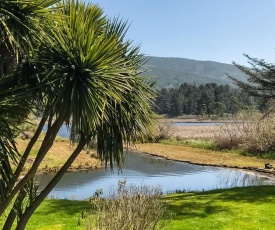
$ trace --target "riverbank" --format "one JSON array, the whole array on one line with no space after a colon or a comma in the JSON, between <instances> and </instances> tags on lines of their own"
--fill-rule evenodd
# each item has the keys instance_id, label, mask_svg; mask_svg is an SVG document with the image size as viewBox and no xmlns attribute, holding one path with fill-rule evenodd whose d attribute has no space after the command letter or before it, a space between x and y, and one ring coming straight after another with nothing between
<instances>
[{"instance_id":1,"label":"riverbank","mask_svg":"<svg viewBox=\"0 0 275 230\"><path fill-rule=\"evenodd\" d=\"M171 133L171 137L175 141L169 141L165 144L155 143L137 144L135 150L146 153L151 155L163 157L170 160L180 161L200 165L204 165L234 168L272 175L275 175L275 171L274 168L268 169L265 168L265 164L267 163L275 166L275 160L263 159L255 157L244 156L236 151L213 151L208 149L192 147L188 144L184 144L184 140L195 140L199 142L211 143L211 141L215 135L219 136L221 127L220 125L194 126L169 126L163 131ZM75 146L71 146L68 138L57 137L53 146L39 167L38 173L41 173L57 171L65 162L73 151ZM73 163L69 170L69 171L92 170L104 167L97 158L95 150L91 151L83 150ZM26 171L30 168L42 141L43 135L42 135L34 147L26 164L25 171ZM16 141L19 152L23 152L28 144L28 140L23 140L18 137Z\"/></svg>"},{"instance_id":2,"label":"riverbank","mask_svg":"<svg viewBox=\"0 0 275 230\"><path fill-rule=\"evenodd\" d=\"M44 159L41 163L38 169L38 174L50 172L54 172L61 168L74 150L76 146L71 146L69 140L66 138L57 137L52 147ZM104 167L101 163L96 157L96 150L90 151L84 149L75 160L71 166L68 171L92 170L94 170ZM23 174L31 167L37 153L42 142L42 137L35 145L32 150L24 168ZM16 140L18 151L22 154L28 144L29 140L24 140L17 138Z\"/></svg>"},{"instance_id":3,"label":"riverbank","mask_svg":"<svg viewBox=\"0 0 275 230\"><path fill-rule=\"evenodd\" d=\"M275 168L265 169L265 164L268 163L275 166L275 160L260 159L256 157L243 156L235 152L215 151L204 149L180 145L174 145L155 143L150 143L146 144L138 144L134 150L144 153L165 158L165 159L179 161L199 165L203 165L234 168L239 169L246 170L269 175L273 177L275 174Z\"/></svg>"},{"instance_id":4,"label":"riverbank","mask_svg":"<svg viewBox=\"0 0 275 230\"><path fill-rule=\"evenodd\" d=\"M145 144L137 144L133 150L144 153L165 158L171 160L179 161L193 164L233 168L251 171L271 175L275 175L275 169L265 169L265 164L268 163L275 166L275 160L260 159L256 157L243 156L235 152L218 151L214 151L182 145L153 143L147 143ZM38 170L38 174L57 171L65 162L73 151L75 147L70 145L68 139L58 138L41 164ZM95 150L91 151L83 150L81 152L71 166L68 171L95 170L104 167L101 162L97 159ZM31 166L35 158L37 152L39 148L40 142L38 142L34 147L30 155L24 168L26 172ZM17 139L17 144L18 150L22 153L28 144L28 140Z\"/></svg>"}]
</instances>

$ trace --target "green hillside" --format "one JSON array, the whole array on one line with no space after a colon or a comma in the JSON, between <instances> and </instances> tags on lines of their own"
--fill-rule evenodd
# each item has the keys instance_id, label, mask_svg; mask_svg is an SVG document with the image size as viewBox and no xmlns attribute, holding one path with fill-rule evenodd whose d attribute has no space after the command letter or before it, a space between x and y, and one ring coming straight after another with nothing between
<instances>
[{"instance_id":1,"label":"green hillside","mask_svg":"<svg viewBox=\"0 0 275 230\"><path fill-rule=\"evenodd\" d=\"M153 77L153 79L157 84L157 88L172 87L178 87L185 82L191 84L203 84L208 83L227 84L233 86L232 81L228 78L227 74L234 77L242 80L246 79L244 74L237 69L234 65L227 64L210 61L200 61L182 58L158 57L148 57L148 61L145 66L146 72L142 75Z\"/></svg>"}]
</instances>

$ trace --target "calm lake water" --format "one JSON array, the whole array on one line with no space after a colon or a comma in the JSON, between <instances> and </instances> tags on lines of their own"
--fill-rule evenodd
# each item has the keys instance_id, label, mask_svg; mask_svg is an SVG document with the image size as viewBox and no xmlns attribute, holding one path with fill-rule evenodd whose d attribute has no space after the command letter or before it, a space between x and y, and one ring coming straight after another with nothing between
<instances>
[{"instance_id":1,"label":"calm lake water","mask_svg":"<svg viewBox=\"0 0 275 230\"><path fill-rule=\"evenodd\" d=\"M168 193L177 190L197 191L213 189L267 184L273 183L266 178L257 176L256 174L230 169L206 166L199 166L180 162L170 161L161 158L139 153L132 152L125 155L126 163L122 172L118 173L116 167L112 172L108 167L106 170L102 169L90 171L66 173L62 179L48 197L56 198L75 199L82 200L92 196L97 189L101 188L107 192L111 186L116 186L120 180L126 180L127 184L161 186L164 193ZM185 122L172 123L176 126L196 126L219 125L223 123ZM40 183L40 188L44 187L52 178L54 174L40 175L37 179ZM58 135L62 137L69 137L70 131L64 124L59 131ZM44 132L48 128L44 126Z\"/></svg>"},{"instance_id":2,"label":"calm lake water","mask_svg":"<svg viewBox=\"0 0 275 230\"><path fill-rule=\"evenodd\" d=\"M58 133L58 137L59 136L63 138L68 138L70 135L70 128L68 128L64 125L62 125ZM46 132L47 130L47 125L45 125L42 130L42 131Z\"/></svg>"},{"instance_id":3,"label":"calm lake water","mask_svg":"<svg viewBox=\"0 0 275 230\"><path fill-rule=\"evenodd\" d=\"M59 198L83 200L93 195L97 189L102 188L105 192L109 190L110 186L116 186L119 180L126 180L127 184L161 186L164 193L180 190L194 191L209 190L217 188L224 188L268 184L272 183L267 178L259 177L254 174L236 170L205 166L198 166L180 162L170 161L160 158L151 156L144 154L131 152L131 153L126 154L126 164L122 172L118 173L118 169L114 169L112 173L108 167L106 171L103 169L81 172L73 172L65 174L63 178L54 189L49 196L52 198ZM37 179L40 181L40 186L43 187L54 176L51 174L39 176Z\"/></svg>"},{"instance_id":4,"label":"calm lake water","mask_svg":"<svg viewBox=\"0 0 275 230\"><path fill-rule=\"evenodd\" d=\"M174 123L170 123L174 126L188 126L186 127L191 126L212 126L221 125L225 123L219 122L172 122Z\"/></svg>"}]
</instances>

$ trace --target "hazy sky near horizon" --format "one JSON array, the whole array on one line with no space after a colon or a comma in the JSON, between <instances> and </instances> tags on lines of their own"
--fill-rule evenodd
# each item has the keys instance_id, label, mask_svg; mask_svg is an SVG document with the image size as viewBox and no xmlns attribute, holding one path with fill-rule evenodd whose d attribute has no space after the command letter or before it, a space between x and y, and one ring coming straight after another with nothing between
<instances>
[{"instance_id":1,"label":"hazy sky near horizon","mask_svg":"<svg viewBox=\"0 0 275 230\"><path fill-rule=\"evenodd\" d=\"M127 34L128 38L134 41L134 44L141 44L141 51L145 54L150 56L167 57L178 57L199 60L205 60L214 61L231 64L234 61L240 64L247 65L247 60L243 55L243 53L255 58L264 59L268 62L275 63L275 0L84 0L87 2L98 4L109 17L119 16L131 24Z\"/></svg>"}]
</instances>

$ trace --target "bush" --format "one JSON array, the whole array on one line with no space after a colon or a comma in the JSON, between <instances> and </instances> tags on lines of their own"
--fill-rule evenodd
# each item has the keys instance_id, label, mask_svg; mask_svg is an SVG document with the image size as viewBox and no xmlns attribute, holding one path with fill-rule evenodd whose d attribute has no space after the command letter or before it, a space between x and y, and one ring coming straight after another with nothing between
<instances>
[{"instance_id":1,"label":"bush","mask_svg":"<svg viewBox=\"0 0 275 230\"><path fill-rule=\"evenodd\" d=\"M259 112L251 111L245 111L237 114L232 121L222 126L220 132L215 135L214 140L216 147L223 149L241 148L249 152L254 153L262 153L267 152L271 150L275 150L275 114L271 113L265 116Z\"/></svg>"},{"instance_id":2,"label":"bush","mask_svg":"<svg viewBox=\"0 0 275 230\"><path fill-rule=\"evenodd\" d=\"M174 135L176 131L173 125L169 123L158 123L155 127L153 131L148 134L146 134L143 136L142 137L140 136L137 137L136 142L141 143L159 143L160 140L165 140L169 139L174 136Z\"/></svg>"},{"instance_id":3,"label":"bush","mask_svg":"<svg viewBox=\"0 0 275 230\"><path fill-rule=\"evenodd\" d=\"M175 134L175 130L172 124L168 123L159 123L156 127L156 128L153 135L153 139L152 141L157 143L161 140L169 139Z\"/></svg>"},{"instance_id":4,"label":"bush","mask_svg":"<svg viewBox=\"0 0 275 230\"><path fill-rule=\"evenodd\" d=\"M161 221L167 209L166 204L162 198L162 193L160 187L155 187L143 185L139 186L132 185L126 186L126 182L121 182L116 190L114 187L111 188L107 197L102 197L102 190L99 189L91 200L91 202L95 211L95 215L89 215L89 220L87 229L106 230L145 230L164 229L166 221Z\"/></svg>"}]
</instances>

